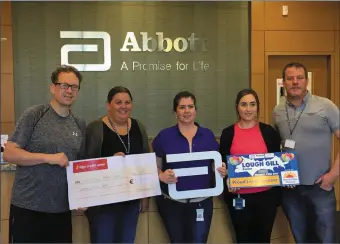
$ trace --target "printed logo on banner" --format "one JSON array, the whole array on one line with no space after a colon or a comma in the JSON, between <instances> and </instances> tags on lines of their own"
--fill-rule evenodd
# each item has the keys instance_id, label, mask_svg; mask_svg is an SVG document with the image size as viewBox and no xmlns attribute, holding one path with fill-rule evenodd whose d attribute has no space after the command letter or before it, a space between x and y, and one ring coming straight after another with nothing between
<instances>
[{"instance_id":1,"label":"printed logo on banner","mask_svg":"<svg viewBox=\"0 0 340 244\"><path fill-rule=\"evenodd\" d=\"M292 185L297 184L299 183L298 172L296 171L283 171L282 173L281 171L282 184L285 185Z\"/></svg>"},{"instance_id":2,"label":"printed logo on banner","mask_svg":"<svg viewBox=\"0 0 340 244\"><path fill-rule=\"evenodd\" d=\"M92 160L77 162L73 163L73 173L78 173L90 171L103 170L108 169L108 166L107 159L98 159L96 160Z\"/></svg>"}]
</instances>

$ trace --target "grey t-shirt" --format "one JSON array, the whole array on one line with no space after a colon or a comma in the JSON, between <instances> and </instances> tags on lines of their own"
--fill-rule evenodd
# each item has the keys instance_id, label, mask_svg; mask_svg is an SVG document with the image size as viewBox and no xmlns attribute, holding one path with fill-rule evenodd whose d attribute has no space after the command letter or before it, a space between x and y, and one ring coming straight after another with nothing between
<instances>
[{"instance_id":1,"label":"grey t-shirt","mask_svg":"<svg viewBox=\"0 0 340 244\"><path fill-rule=\"evenodd\" d=\"M85 121L76 117L72 114L66 117L62 117L56 113L50 104L33 106L27 109L20 118L12 135L8 140L16 143L23 149L29 152L38 153L54 154L63 152L70 161L79 159L84 148L85 132ZM12 193L12 204L19 207L36 211L51 213L55 213L64 212L69 210L68 197L68 190L66 173L66 169L58 165L51 165L46 163L32 166L17 166L15 178Z\"/></svg>"},{"instance_id":2,"label":"grey t-shirt","mask_svg":"<svg viewBox=\"0 0 340 244\"><path fill-rule=\"evenodd\" d=\"M295 108L292 106L287 106L287 109L292 129L296 124L298 117L299 119L292 136L292 140L296 141L295 149L299 166L300 183L303 185L313 185L319 177L329 171L331 165L332 133L340 129L340 117L339 108L331 101L329 99L313 95L308 93L304 100L304 104L305 108L301 107ZM290 131L288 126L285 103L276 106L273 112L273 122L280 132L283 141L290 138Z\"/></svg>"}]
</instances>

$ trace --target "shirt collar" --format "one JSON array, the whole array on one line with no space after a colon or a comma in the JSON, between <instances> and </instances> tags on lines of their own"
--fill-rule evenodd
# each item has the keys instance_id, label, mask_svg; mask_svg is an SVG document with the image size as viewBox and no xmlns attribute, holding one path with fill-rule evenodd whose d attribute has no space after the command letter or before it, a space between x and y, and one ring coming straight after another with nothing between
<instances>
[{"instance_id":1,"label":"shirt collar","mask_svg":"<svg viewBox=\"0 0 340 244\"><path fill-rule=\"evenodd\" d=\"M202 135L202 130L200 125L196 122L193 123L198 127L197 132L195 136L200 135ZM176 130L179 135L183 135L182 134L179 129L178 122L175 126Z\"/></svg>"}]
</instances>

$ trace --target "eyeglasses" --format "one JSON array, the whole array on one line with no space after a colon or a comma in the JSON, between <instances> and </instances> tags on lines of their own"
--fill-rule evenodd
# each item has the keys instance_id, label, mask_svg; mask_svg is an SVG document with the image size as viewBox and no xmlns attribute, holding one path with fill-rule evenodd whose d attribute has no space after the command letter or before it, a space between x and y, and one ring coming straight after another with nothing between
<instances>
[{"instance_id":1,"label":"eyeglasses","mask_svg":"<svg viewBox=\"0 0 340 244\"><path fill-rule=\"evenodd\" d=\"M79 91L80 87L81 86L75 85L71 85L66 83L62 83L58 82L59 83L54 83L55 85L59 85L62 90L68 90L69 87L71 87L71 90L74 91Z\"/></svg>"}]
</instances>

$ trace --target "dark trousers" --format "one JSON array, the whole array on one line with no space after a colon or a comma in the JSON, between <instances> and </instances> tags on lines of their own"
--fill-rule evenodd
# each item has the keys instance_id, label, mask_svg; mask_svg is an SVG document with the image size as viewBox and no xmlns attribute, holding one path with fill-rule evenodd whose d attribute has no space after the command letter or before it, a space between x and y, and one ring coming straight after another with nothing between
<instances>
[{"instance_id":1,"label":"dark trousers","mask_svg":"<svg viewBox=\"0 0 340 244\"><path fill-rule=\"evenodd\" d=\"M291 189L283 188L282 197L282 204L283 210L290 224L290 227L294 236L296 243L335 243L335 226L336 204L334 189L330 191L325 191L318 185L301 185Z\"/></svg>"},{"instance_id":2,"label":"dark trousers","mask_svg":"<svg viewBox=\"0 0 340 244\"><path fill-rule=\"evenodd\" d=\"M229 211L230 216L234 227L236 238L236 243L270 243L271 234L277 211L279 193L280 189L278 188L272 188L272 189L265 191L257 193L245 194L240 194L241 198L245 199L245 207L240 210L236 210L233 206L233 199L237 197L237 194L227 193L225 198Z\"/></svg>"},{"instance_id":3,"label":"dark trousers","mask_svg":"<svg viewBox=\"0 0 340 244\"><path fill-rule=\"evenodd\" d=\"M61 213L49 213L39 212L17 207L11 204L10 209L10 213L9 242L12 243L72 243L72 226L71 213L70 211Z\"/></svg>"},{"instance_id":4,"label":"dark trousers","mask_svg":"<svg viewBox=\"0 0 340 244\"><path fill-rule=\"evenodd\" d=\"M158 209L158 211L162 219L168 234L171 243L206 243L208 238L213 212L213 202L212 198L209 198L200 202L194 203L182 203L166 198L163 196L156 196L156 202ZM199 209L203 209L203 221L198 221L197 216L197 209L200 213Z\"/></svg>"},{"instance_id":5,"label":"dark trousers","mask_svg":"<svg viewBox=\"0 0 340 244\"><path fill-rule=\"evenodd\" d=\"M90 233L91 243L134 243L135 239L137 226L139 216L140 200L135 200L133 201L110 204L101 206L91 207L86 211L86 215L88 219L90 229Z\"/></svg>"}]
</instances>

